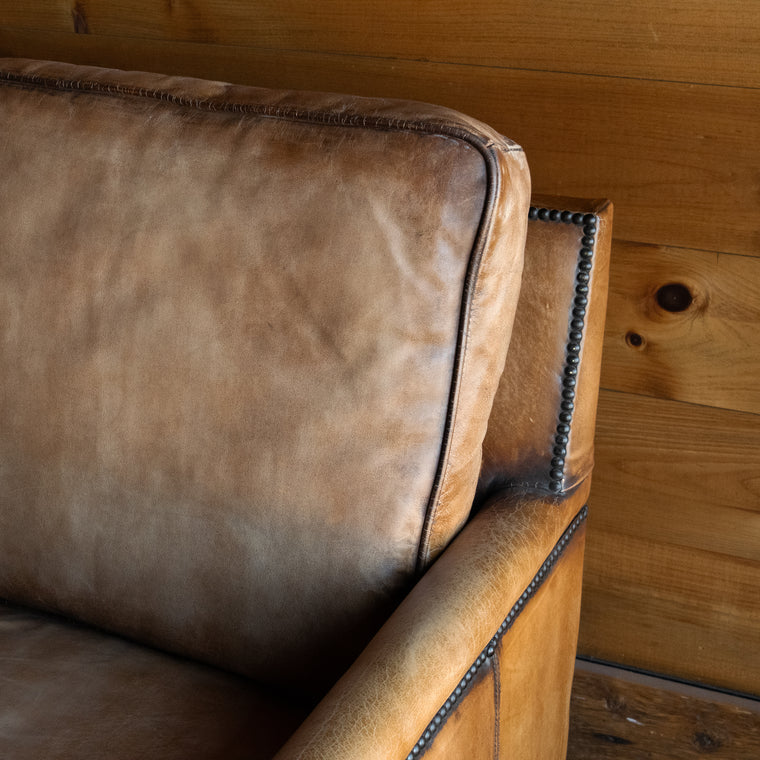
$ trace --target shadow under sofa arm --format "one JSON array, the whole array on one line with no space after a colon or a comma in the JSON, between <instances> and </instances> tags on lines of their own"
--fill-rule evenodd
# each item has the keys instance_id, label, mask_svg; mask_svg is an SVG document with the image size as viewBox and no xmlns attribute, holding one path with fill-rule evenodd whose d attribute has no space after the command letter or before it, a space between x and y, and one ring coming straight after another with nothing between
<instances>
[{"instance_id":1,"label":"shadow under sofa arm","mask_svg":"<svg viewBox=\"0 0 760 760\"><path fill-rule=\"evenodd\" d=\"M500 493L487 504L418 583L356 661L277 754L275 760L405 760L409 758L491 758L499 756L546 760L564 758L567 731L567 714L579 615L586 508L589 480L561 496L517 490Z\"/></svg>"}]
</instances>

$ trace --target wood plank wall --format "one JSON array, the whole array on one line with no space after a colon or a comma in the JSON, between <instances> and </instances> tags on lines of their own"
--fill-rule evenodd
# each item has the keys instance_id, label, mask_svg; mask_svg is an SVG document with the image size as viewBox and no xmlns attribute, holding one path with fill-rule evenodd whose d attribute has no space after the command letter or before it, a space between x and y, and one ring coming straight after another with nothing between
<instances>
[{"instance_id":1,"label":"wood plank wall","mask_svg":"<svg viewBox=\"0 0 760 760\"><path fill-rule=\"evenodd\" d=\"M536 192L612 198L616 205L614 252L597 441L597 466L592 498L580 650L585 655L760 695L760 78L760 9L753 0L646 0L484 1L440 0L260 0L254 4L233 0L16 0L0 7L0 53L209 77L266 86L332 90L433 101L462 110L490 123L526 147Z\"/></svg>"}]
</instances>

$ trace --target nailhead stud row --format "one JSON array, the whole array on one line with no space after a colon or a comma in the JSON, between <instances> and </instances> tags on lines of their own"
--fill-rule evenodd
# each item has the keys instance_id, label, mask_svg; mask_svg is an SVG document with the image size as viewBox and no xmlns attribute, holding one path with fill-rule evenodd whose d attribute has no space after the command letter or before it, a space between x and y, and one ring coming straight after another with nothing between
<instances>
[{"instance_id":1,"label":"nailhead stud row","mask_svg":"<svg viewBox=\"0 0 760 760\"><path fill-rule=\"evenodd\" d=\"M593 251L596 240L598 221L597 215L553 209L530 207L528 219L571 224L582 227L582 233L575 282L575 286L562 381L562 397L557 425L555 429L549 475L549 489L555 493L562 492L565 461L575 403L576 389L581 348L588 300L590 276L593 265Z\"/></svg>"},{"instance_id":2,"label":"nailhead stud row","mask_svg":"<svg viewBox=\"0 0 760 760\"><path fill-rule=\"evenodd\" d=\"M482 666L493 657L502 637L512 626L522 610L543 583L571 540L574 534L588 516L588 506L584 505L549 554L541 567L507 615L488 644L482 651L436 714L405 759L416 760L431 743L438 731L458 702L465 693Z\"/></svg>"}]
</instances>

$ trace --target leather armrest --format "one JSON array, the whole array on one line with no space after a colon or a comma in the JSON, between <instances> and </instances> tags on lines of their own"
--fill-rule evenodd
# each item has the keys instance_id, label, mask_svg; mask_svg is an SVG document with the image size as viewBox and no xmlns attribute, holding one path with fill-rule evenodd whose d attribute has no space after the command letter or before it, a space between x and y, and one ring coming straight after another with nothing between
<instances>
[{"instance_id":1,"label":"leather armrest","mask_svg":"<svg viewBox=\"0 0 760 760\"><path fill-rule=\"evenodd\" d=\"M277 755L276 760L314 759L389 760L413 757L481 757L478 746L492 748L502 731L507 742L533 742L543 734L541 750L519 744L517 756L550 758L564 749L566 721L549 738L541 725L532 732L507 728L500 702L524 699L556 698L548 709L567 709L577 629L586 497L590 483L586 480L571 492L558 496L521 490L504 492L484 507L418 583L356 661ZM534 625L545 626L544 614L533 620L526 614L562 570L557 569L571 545L579 549L568 580L560 582L561 606L568 610L557 617L556 634L533 636ZM558 684L543 684L545 693L537 697L533 680L538 670ZM527 663L525 678L508 661L514 657ZM554 616L558 605L556 596L541 604ZM539 654L519 651L526 647L539 648ZM482 694L492 707L484 710ZM514 636L518 652L510 645ZM513 696L504 691L517 689Z\"/></svg>"}]
</instances>

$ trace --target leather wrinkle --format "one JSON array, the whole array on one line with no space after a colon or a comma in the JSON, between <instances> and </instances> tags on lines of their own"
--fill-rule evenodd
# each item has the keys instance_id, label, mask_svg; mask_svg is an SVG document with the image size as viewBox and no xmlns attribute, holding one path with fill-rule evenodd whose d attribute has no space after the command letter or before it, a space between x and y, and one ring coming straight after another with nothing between
<instances>
[{"instance_id":1,"label":"leather wrinkle","mask_svg":"<svg viewBox=\"0 0 760 760\"><path fill-rule=\"evenodd\" d=\"M436 526L437 512L449 467L458 467L449 457L452 450L452 430L456 428L460 402L471 404L458 392L470 360L469 345L485 322L472 323L473 296L477 290L481 260L491 230L494 198L503 190L492 179L498 176L498 154L506 152L522 152L519 148L504 147L444 123L416 122L402 119L372 118L266 106L255 108L245 104L224 104L211 99L178 98L168 93L146 88L127 88L94 82L47 78L31 75L16 78L23 81L10 81L14 76L6 73L4 83L8 86L28 92L44 88L74 93L72 100L77 103L80 93L89 95L143 97L166 101L176 106L202 109L210 112L221 111L238 112L290 120L303 119L312 124L363 127L370 126L383 131L395 130L460 138L460 133L485 159L486 171L479 167L479 194L472 204L471 227L474 241L462 250L461 263L466 273L458 282L451 300L451 341L454 358L450 363L451 373L440 385L451 384L448 394L442 395L441 418L446 420L441 437L440 451L436 451L435 442L430 445L431 475L438 455L435 485L428 493L428 508L424 514L425 533L412 536L410 556L413 565L416 554L419 571L426 544ZM182 530L195 519L200 528L207 516L199 511L182 518ZM164 542L170 538L165 526L158 522L150 526ZM328 348L339 348L331 339L331 333L324 333L319 342ZM215 577L198 577L199 587L204 589L214 583ZM230 547L219 540L214 546L209 542L209 549L229 551ZM131 628L123 633L139 638L144 635L142 630ZM166 478L179 478L184 472L166 469ZM119 529L128 527L130 516L119 517ZM183 490L177 498L192 498L194 494ZM54 609L70 604L62 598L60 605L56 599ZM479 358L476 354L470 363L478 368ZM229 528L234 527L236 515L231 515ZM425 505L423 492L419 506L421 511ZM166 643L156 639L153 643L161 647ZM146 554L144 560L153 563L153 557ZM107 484L97 482L96 487L105 489ZM476 154L471 152L471 163L477 160ZM172 569L172 573L180 576L181 570ZM106 559L105 555L94 559L98 561ZM154 621L146 618L146 623L152 625ZM200 628L198 636L207 634ZM236 542L231 548L238 551ZM77 527L72 521L71 530Z\"/></svg>"},{"instance_id":2,"label":"leather wrinkle","mask_svg":"<svg viewBox=\"0 0 760 760\"><path fill-rule=\"evenodd\" d=\"M483 210L465 280L451 389L449 395L450 403L446 418L439 461L424 520L417 556L416 576L421 577L429 558L428 544L442 496L440 488L450 461L451 432L455 425L460 383L467 358L466 349L469 337L471 300L476 287L478 267L482 256L491 222L494 201L500 191L494 144L469 131L446 124L421 121L396 120L379 117L354 116L271 106L261 106L182 98L159 90L112 85L86 80L54 79L37 75L0 72L0 82L59 90L81 91L106 95L125 95L166 101L176 105L211 111L227 111L327 125L421 132L427 134L441 134L462 140L479 150L486 164L486 191ZM521 147L515 144L498 148L503 152L524 152Z\"/></svg>"}]
</instances>

